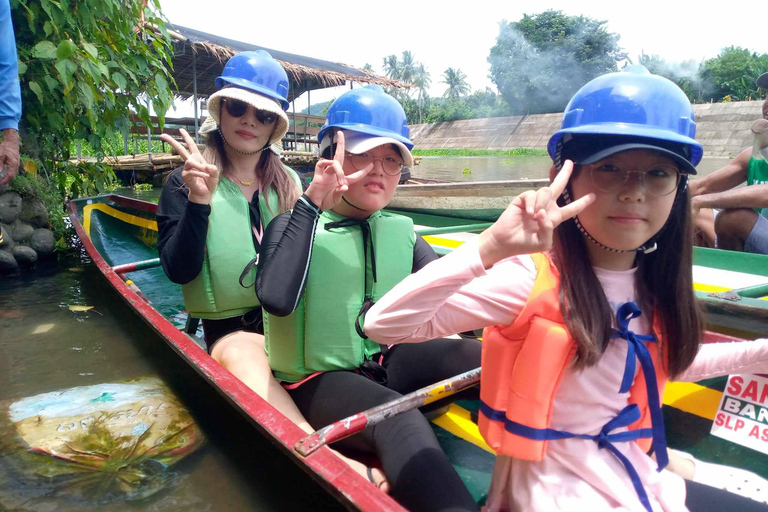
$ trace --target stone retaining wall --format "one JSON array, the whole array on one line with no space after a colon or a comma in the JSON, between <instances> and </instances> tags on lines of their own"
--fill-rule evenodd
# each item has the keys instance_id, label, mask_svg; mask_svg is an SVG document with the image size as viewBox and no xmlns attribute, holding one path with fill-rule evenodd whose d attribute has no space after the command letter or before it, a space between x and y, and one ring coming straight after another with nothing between
<instances>
[{"instance_id":1,"label":"stone retaining wall","mask_svg":"<svg viewBox=\"0 0 768 512\"><path fill-rule=\"evenodd\" d=\"M0 273L16 271L19 267L27 267L36 263L39 259L53 255L55 247L55 240L53 232L49 229L49 214L42 202L37 199L31 198L23 199L18 193L5 191L0 194L0 229L2 233L2 241L0 241Z\"/></svg>"},{"instance_id":2,"label":"stone retaining wall","mask_svg":"<svg viewBox=\"0 0 768 512\"><path fill-rule=\"evenodd\" d=\"M517 148L528 148L545 149L550 136L559 129L562 113L465 120L431 124L417 124L411 126L411 137L418 149L456 148L486 150L507 150ZM746 147L752 146L751 124L761 117L762 101L702 104L693 105L697 126L697 140L703 144L705 156L722 157L733 157Z\"/></svg>"}]
</instances>

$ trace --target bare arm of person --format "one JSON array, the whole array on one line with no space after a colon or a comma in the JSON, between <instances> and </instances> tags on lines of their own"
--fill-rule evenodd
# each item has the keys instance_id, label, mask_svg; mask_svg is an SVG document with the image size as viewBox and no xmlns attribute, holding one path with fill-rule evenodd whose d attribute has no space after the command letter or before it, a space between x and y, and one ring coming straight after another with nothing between
<instances>
[{"instance_id":1,"label":"bare arm of person","mask_svg":"<svg viewBox=\"0 0 768 512\"><path fill-rule=\"evenodd\" d=\"M696 196L692 198L692 205L694 209L707 208L727 209L734 208L749 208L760 209L768 207L768 185L759 184L726 191Z\"/></svg>"},{"instance_id":2,"label":"bare arm of person","mask_svg":"<svg viewBox=\"0 0 768 512\"><path fill-rule=\"evenodd\" d=\"M711 194L725 191L733 189L743 183L747 180L747 168L752 151L751 147L745 149L731 161L720 169L709 175L700 179L693 180L689 185L689 190L692 197Z\"/></svg>"}]
</instances>

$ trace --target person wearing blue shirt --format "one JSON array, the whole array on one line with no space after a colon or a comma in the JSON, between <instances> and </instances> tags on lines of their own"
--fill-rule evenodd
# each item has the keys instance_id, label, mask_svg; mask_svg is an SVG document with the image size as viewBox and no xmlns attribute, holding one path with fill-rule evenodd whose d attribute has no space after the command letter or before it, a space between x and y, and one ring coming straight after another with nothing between
<instances>
[{"instance_id":1,"label":"person wearing blue shirt","mask_svg":"<svg viewBox=\"0 0 768 512\"><path fill-rule=\"evenodd\" d=\"M0 142L0 186L6 185L14 179L20 164L18 127L21 114L21 98L16 47L9 0L0 0L0 130L3 134L2 142Z\"/></svg>"}]
</instances>

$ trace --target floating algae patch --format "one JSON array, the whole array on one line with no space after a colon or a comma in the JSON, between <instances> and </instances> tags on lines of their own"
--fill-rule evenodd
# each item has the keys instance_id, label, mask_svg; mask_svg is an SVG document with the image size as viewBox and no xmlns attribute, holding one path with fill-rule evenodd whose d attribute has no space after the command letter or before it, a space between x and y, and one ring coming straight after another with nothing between
<instances>
[{"instance_id":1,"label":"floating algae patch","mask_svg":"<svg viewBox=\"0 0 768 512\"><path fill-rule=\"evenodd\" d=\"M169 389L157 378L144 378L138 380L81 387L41 394L15 401L4 407L10 424L0 446L0 455L14 470L15 480L22 484L95 504L146 498L178 482L182 476L171 470L171 466L200 447L204 441L203 435L189 413Z\"/></svg>"}]
</instances>

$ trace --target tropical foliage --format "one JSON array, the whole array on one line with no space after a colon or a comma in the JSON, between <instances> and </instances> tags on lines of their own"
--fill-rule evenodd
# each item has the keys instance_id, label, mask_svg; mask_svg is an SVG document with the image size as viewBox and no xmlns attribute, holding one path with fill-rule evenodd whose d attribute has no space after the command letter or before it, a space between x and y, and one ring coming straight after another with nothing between
<instances>
[{"instance_id":1,"label":"tropical foliage","mask_svg":"<svg viewBox=\"0 0 768 512\"><path fill-rule=\"evenodd\" d=\"M151 98L154 111L162 126L165 113L172 103L171 74L172 44L160 11L159 0L130 1L116 0L11 0L12 13L16 34L20 76L24 109L21 126L23 153L41 162L44 170L65 195L89 194L102 191L115 177L109 168L98 164L85 166L68 163L74 142L83 140L99 156L104 154L103 140L112 140L129 129L133 113L145 124L151 124L147 98Z\"/></svg>"}]
</instances>

